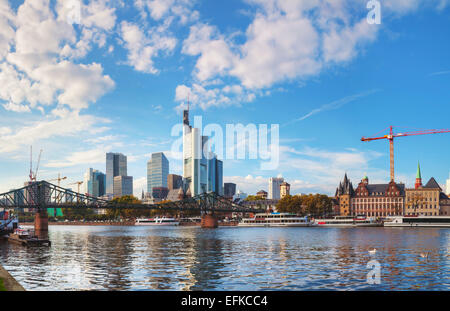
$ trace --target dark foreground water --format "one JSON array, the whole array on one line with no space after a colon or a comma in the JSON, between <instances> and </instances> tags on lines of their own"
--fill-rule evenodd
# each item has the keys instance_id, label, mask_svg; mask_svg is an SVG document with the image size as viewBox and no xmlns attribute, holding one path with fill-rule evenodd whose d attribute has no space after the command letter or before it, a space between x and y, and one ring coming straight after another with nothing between
<instances>
[{"instance_id":1,"label":"dark foreground water","mask_svg":"<svg viewBox=\"0 0 450 311\"><path fill-rule=\"evenodd\" d=\"M28 290L323 290L450 290L450 229L372 228L345 229L325 228L235 228L203 229L196 227L101 227L51 226L49 234L53 247L31 248L0 242L0 263ZM380 263L380 284L367 284L367 274L375 269L366 266L372 259ZM378 251L372 256L367 251L375 247ZM421 258L420 253L429 253L428 258Z\"/></svg>"}]
</instances>

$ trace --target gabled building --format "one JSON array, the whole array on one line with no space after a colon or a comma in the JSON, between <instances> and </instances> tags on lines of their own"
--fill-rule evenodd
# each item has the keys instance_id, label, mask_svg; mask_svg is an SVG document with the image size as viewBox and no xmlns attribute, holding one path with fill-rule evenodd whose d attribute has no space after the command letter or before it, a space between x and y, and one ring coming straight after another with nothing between
<instances>
[{"instance_id":1,"label":"gabled building","mask_svg":"<svg viewBox=\"0 0 450 311\"><path fill-rule=\"evenodd\" d=\"M404 216L420 215L425 216L431 216L446 215L443 213L448 211L441 210L441 205L441 201L446 201L446 197L436 180L432 176L425 186L422 185L422 179L421 175L420 164L417 170L415 187L412 189L406 189L405 210ZM445 206L445 202L442 202L443 203Z\"/></svg>"},{"instance_id":2,"label":"gabled building","mask_svg":"<svg viewBox=\"0 0 450 311\"><path fill-rule=\"evenodd\" d=\"M346 173L344 179L340 184L336 190L336 194L335 196L339 206L339 214L343 216L349 216L364 215L370 217L382 217L398 215L402 215L403 211L405 192L405 184L398 184L393 181L387 184L370 184L367 175L363 178L355 190Z\"/></svg>"},{"instance_id":3,"label":"gabled building","mask_svg":"<svg viewBox=\"0 0 450 311\"><path fill-rule=\"evenodd\" d=\"M350 201L351 197L354 195L354 191L353 186L350 180L348 179L347 174L345 174L343 182L341 182L336 190L336 192L335 196L338 201L339 207L339 214L343 216L347 216L351 214L351 210Z\"/></svg>"}]
</instances>

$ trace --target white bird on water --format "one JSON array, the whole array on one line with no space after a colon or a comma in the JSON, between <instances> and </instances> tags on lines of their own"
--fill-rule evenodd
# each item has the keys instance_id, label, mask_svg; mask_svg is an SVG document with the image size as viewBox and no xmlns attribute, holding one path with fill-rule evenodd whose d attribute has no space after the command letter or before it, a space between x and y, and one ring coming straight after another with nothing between
<instances>
[{"instance_id":1,"label":"white bird on water","mask_svg":"<svg viewBox=\"0 0 450 311\"><path fill-rule=\"evenodd\" d=\"M423 258L427 258L428 260L428 253L422 253L419 255Z\"/></svg>"},{"instance_id":2,"label":"white bird on water","mask_svg":"<svg viewBox=\"0 0 450 311\"><path fill-rule=\"evenodd\" d=\"M370 255L375 255L377 251L375 248L373 249L368 251Z\"/></svg>"}]
</instances>

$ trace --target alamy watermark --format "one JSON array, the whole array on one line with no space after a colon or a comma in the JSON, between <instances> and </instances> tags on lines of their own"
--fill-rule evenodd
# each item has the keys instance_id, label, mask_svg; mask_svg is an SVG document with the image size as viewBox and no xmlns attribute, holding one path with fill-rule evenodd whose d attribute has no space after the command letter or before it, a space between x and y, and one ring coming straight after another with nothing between
<instances>
[{"instance_id":1,"label":"alamy watermark","mask_svg":"<svg viewBox=\"0 0 450 311\"><path fill-rule=\"evenodd\" d=\"M279 162L280 147L279 140L279 124L249 124L245 125L241 124L226 124L225 129L220 125L214 123L203 126L202 116L195 116L192 131L187 125L181 124L177 124L172 127L171 136L177 138L172 145L171 150L172 155L177 158L183 159L182 152L189 153L188 157L192 156L195 160L204 158L209 159L215 154L219 159L234 160L260 160L260 170L274 170L278 168ZM208 137L204 144L202 141L202 136ZM193 141L192 135L196 135L197 139ZM183 149L183 143L185 146L184 151Z\"/></svg>"},{"instance_id":2,"label":"alamy watermark","mask_svg":"<svg viewBox=\"0 0 450 311\"><path fill-rule=\"evenodd\" d=\"M369 11L368 15L367 16L367 20L368 24L372 24L370 25L377 24L377 25L381 24L381 5L380 1L375 0L371 0L367 2L367 6L366 6Z\"/></svg>"},{"instance_id":3,"label":"alamy watermark","mask_svg":"<svg viewBox=\"0 0 450 311\"><path fill-rule=\"evenodd\" d=\"M376 285L381 284L381 265L377 260L373 259L368 262L366 267L371 270L367 273L367 283L371 285L378 284Z\"/></svg>"}]
</instances>

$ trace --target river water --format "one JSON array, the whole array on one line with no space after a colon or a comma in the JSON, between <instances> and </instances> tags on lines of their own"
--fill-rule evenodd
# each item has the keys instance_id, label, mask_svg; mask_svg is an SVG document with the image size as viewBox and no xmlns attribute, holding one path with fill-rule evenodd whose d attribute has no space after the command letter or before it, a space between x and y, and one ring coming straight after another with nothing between
<instances>
[{"instance_id":1,"label":"river water","mask_svg":"<svg viewBox=\"0 0 450 311\"><path fill-rule=\"evenodd\" d=\"M450 290L450 229L424 228L248 228L227 227L216 229L202 229L198 227L124 227L102 226L50 226L49 235L52 247L25 247L0 241L0 263L28 290ZM367 274L378 270L368 263L375 260L380 266L379 281L368 283ZM375 255L367 253L372 248L378 249ZM420 253L428 253L428 258L421 257Z\"/></svg>"}]
</instances>

